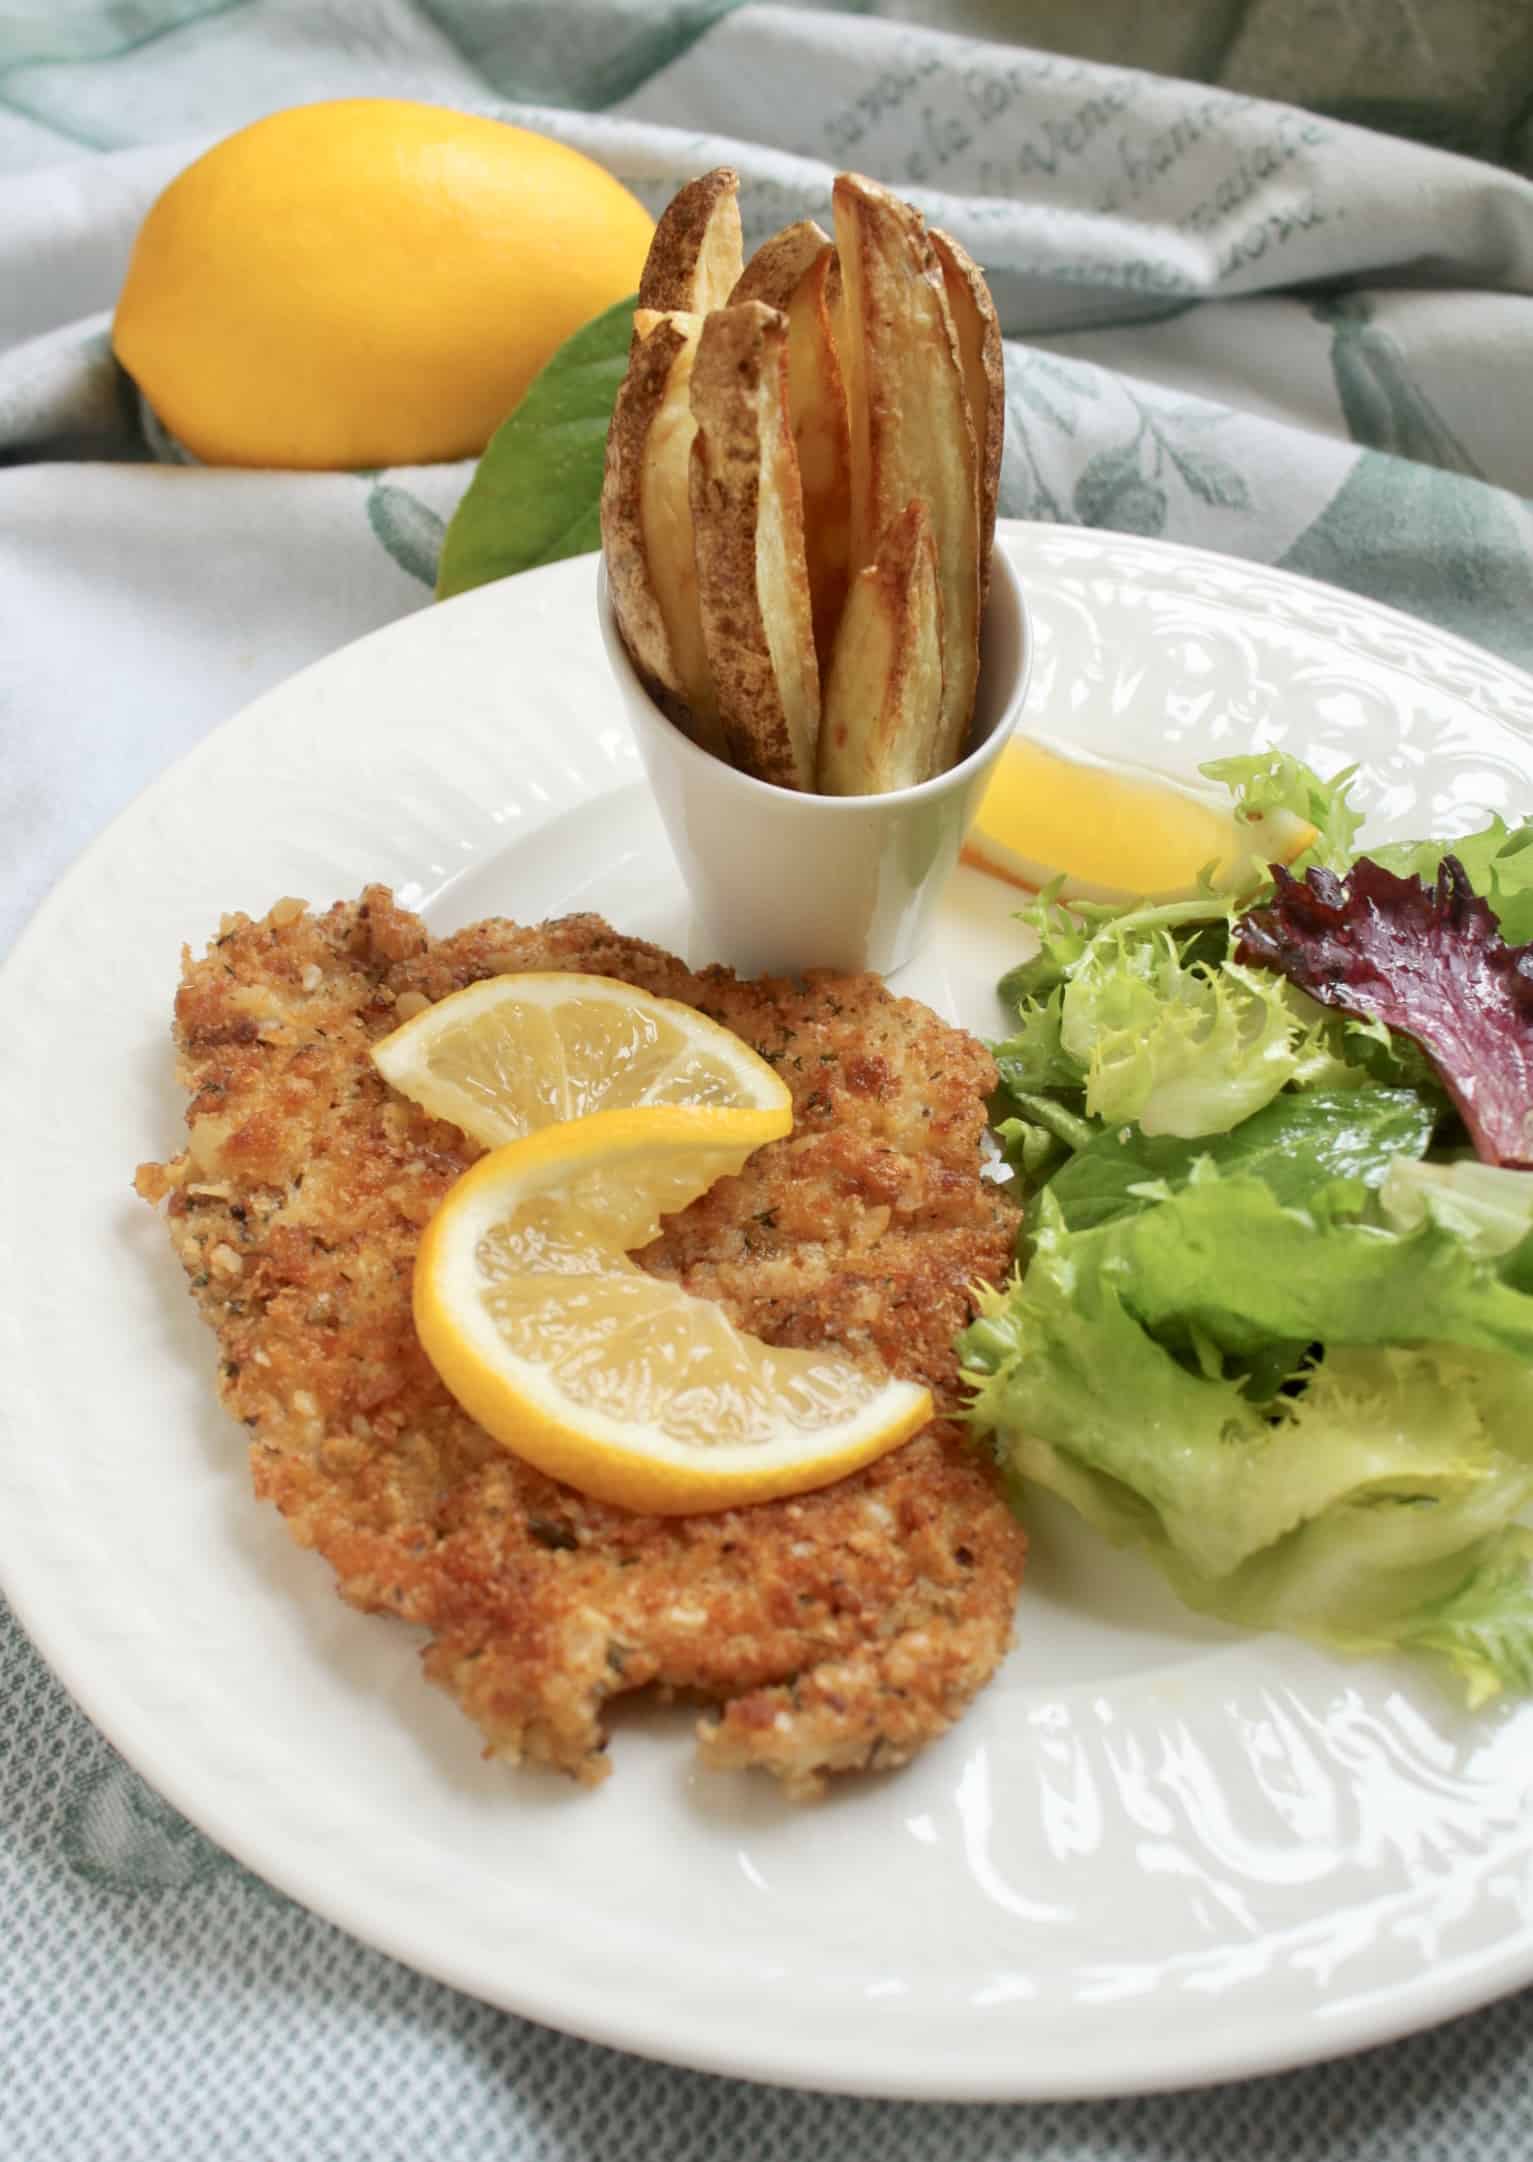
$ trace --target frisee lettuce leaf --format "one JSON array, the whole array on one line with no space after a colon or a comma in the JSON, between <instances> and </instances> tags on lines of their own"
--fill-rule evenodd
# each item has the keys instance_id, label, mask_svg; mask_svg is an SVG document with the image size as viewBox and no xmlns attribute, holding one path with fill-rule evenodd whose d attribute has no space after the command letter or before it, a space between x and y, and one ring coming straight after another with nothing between
<instances>
[{"instance_id":1,"label":"frisee lettuce leaf","mask_svg":"<svg viewBox=\"0 0 1533 2162\"><path fill-rule=\"evenodd\" d=\"M1114 1541L1144 1548L1188 1603L1245 1626L1287 1628L1354 1651L1410 1644L1445 1656L1477 1695L1498 1685L1523 1686L1533 1588L1501 1584L1479 1620L1465 1586L1505 1556L1503 1533L1533 1492L1533 1303L1448 1229L1428 1222L1403 1235L1364 1219L1369 1190L1357 1179L1330 1182L1307 1210L1284 1208L1259 1177L1222 1177L1203 1165L1184 1188L1103 1226L1074 1232L1045 1188L1035 1253L1023 1279L989 1295L959 1347L975 1391L974 1422L991 1430L1009 1478L1055 1490ZM1240 1352L1289 1346L1286 1386L1255 1391ZM1468 1601L1457 1626L1453 1599Z\"/></svg>"},{"instance_id":2,"label":"frisee lettuce leaf","mask_svg":"<svg viewBox=\"0 0 1533 2162\"><path fill-rule=\"evenodd\" d=\"M1063 880L1056 880L1016 914L1016 920L1035 934L1038 951L1003 975L998 988L1003 1002L1016 1005L1045 1000L1051 992L1065 984L1084 961L1098 934L1109 934L1125 947L1164 934L1173 937L1184 960L1221 959L1228 950L1234 905L1229 898L1209 893L1190 900L1121 906L1083 902L1062 903L1057 899ZM1206 953L1189 946L1207 932L1213 941Z\"/></svg>"},{"instance_id":3,"label":"frisee lettuce leaf","mask_svg":"<svg viewBox=\"0 0 1533 2162\"><path fill-rule=\"evenodd\" d=\"M1236 798L1236 816L1256 817L1278 810L1290 811L1317 828L1317 840L1295 860L1299 870L1317 866L1340 869L1351 861L1363 818L1349 798L1357 768L1349 767L1326 783L1301 761L1278 749L1260 753L1205 762L1199 769L1204 776L1228 787Z\"/></svg>"},{"instance_id":4,"label":"frisee lettuce leaf","mask_svg":"<svg viewBox=\"0 0 1533 2162\"><path fill-rule=\"evenodd\" d=\"M1025 1096L1057 1091L1084 1101L1085 1076L1076 1061L1065 1052L1061 1037L1063 986L1057 986L1042 999L1026 1001L1019 1009L1019 1027L1009 1039L992 1047L1002 1086L1016 1104Z\"/></svg>"},{"instance_id":5,"label":"frisee lettuce leaf","mask_svg":"<svg viewBox=\"0 0 1533 2162\"><path fill-rule=\"evenodd\" d=\"M1533 1533L1516 1525L1487 1540L1457 1588L1404 1620L1394 1640L1404 1648L1442 1653L1466 1681L1471 1707L1483 1702L1505 1687L1525 1693L1533 1692Z\"/></svg>"},{"instance_id":6,"label":"frisee lettuce leaf","mask_svg":"<svg viewBox=\"0 0 1533 2162\"><path fill-rule=\"evenodd\" d=\"M1035 939L1035 951L1002 977L1001 996L1017 1008L1018 1029L995 1049L1003 1085L1014 1097L1058 1091L1077 1098L1086 1115L1111 1123L1133 1120L1147 1132L1189 1138L1227 1132L1288 1087L1362 1087L1369 1077L1341 1026L1330 1021L1313 1001L1238 964L1230 955L1236 900L1211 889L1168 903L1062 905L1057 881L1017 914ZM1300 863L1340 861L1355 836L1360 818L1349 802L1350 771L1327 783L1289 754L1218 760L1202 770L1233 789L1237 817L1289 809L1315 826L1318 838Z\"/></svg>"},{"instance_id":7,"label":"frisee lettuce leaf","mask_svg":"<svg viewBox=\"0 0 1533 2162\"><path fill-rule=\"evenodd\" d=\"M1112 926L1093 937L1062 990L1059 1046L1084 1075L1087 1113L1111 1121L1134 1119L1146 1133L1191 1137L1226 1131L1270 1101L1294 1075L1297 1026L1280 982L1231 962L1185 966L1166 931L1127 939Z\"/></svg>"}]
</instances>

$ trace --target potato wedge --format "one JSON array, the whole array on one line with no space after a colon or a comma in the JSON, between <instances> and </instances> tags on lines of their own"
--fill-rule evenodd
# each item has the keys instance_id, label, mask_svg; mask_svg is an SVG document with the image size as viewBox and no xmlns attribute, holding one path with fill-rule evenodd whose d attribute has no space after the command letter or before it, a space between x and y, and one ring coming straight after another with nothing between
<instances>
[{"instance_id":1,"label":"potato wedge","mask_svg":"<svg viewBox=\"0 0 1533 2162\"><path fill-rule=\"evenodd\" d=\"M925 502L917 497L887 531L880 560L853 576L838 629L824 692L817 783L821 792L837 795L876 794L918 784L942 770L939 753L943 682L937 559L930 515Z\"/></svg>"},{"instance_id":2,"label":"potato wedge","mask_svg":"<svg viewBox=\"0 0 1533 2162\"><path fill-rule=\"evenodd\" d=\"M691 507L698 590L705 647L729 750L736 764L757 778L792 788L813 789L820 714L820 687L805 548L803 501L787 399L788 318L757 301L711 312L704 322L691 375L691 402L696 431L691 453Z\"/></svg>"},{"instance_id":3,"label":"potato wedge","mask_svg":"<svg viewBox=\"0 0 1533 2162\"><path fill-rule=\"evenodd\" d=\"M806 218L768 238L750 259L730 298L734 305L751 298L784 311L789 319L788 396L803 491L806 540L817 655L823 681L846 589L850 532L850 454L845 390L833 330L832 306L839 284L834 246L816 222Z\"/></svg>"},{"instance_id":4,"label":"potato wedge","mask_svg":"<svg viewBox=\"0 0 1533 2162\"><path fill-rule=\"evenodd\" d=\"M689 387L703 320L698 315L645 313L636 315L635 342L609 425L600 514L602 538L614 616L635 667L656 701L695 740L718 756L727 754L704 643L697 591L690 502L690 456L694 432Z\"/></svg>"},{"instance_id":5,"label":"potato wedge","mask_svg":"<svg viewBox=\"0 0 1533 2162\"><path fill-rule=\"evenodd\" d=\"M978 455L955 330L939 264L918 213L886 189L861 175L843 174L835 181L833 197L845 325L840 347L850 423L852 573L877 561L889 529L913 499L921 499L930 511L942 608L943 705L939 739L939 769L961 757L970 722L978 675L980 596Z\"/></svg>"},{"instance_id":6,"label":"potato wedge","mask_svg":"<svg viewBox=\"0 0 1533 2162\"><path fill-rule=\"evenodd\" d=\"M847 589L851 526L850 444L847 399L833 328L833 297L839 281L834 248L826 241L802 278L788 302L788 397L803 494L807 557L817 654L823 681Z\"/></svg>"},{"instance_id":7,"label":"potato wedge","mask_svg":"<svg viewBox=\"0 0 1533 2162\"><path fill-rule=\"evenodd\" d=\"M659 218L641 277L637 301L640 309L704 314L726 304L743 268L743 243L738 202L738 175L733 169L721 166L684 185Z\"/></svg>"},{"instance_id":8,"label":"potato wedge","mask_svg":"<svg viewBox=\"0 0 1533 2162\"><path fill-rule=\"evenodd\" d=\"M1004 438L1005 406L1004 357L1000 323L983 272L959 242L936 228L929 235L942 270L944 286L955 327L979 461L981 579L981 604L987 598Z\"/></svg>"},{"instance_id":9,"label":"potato wedge","mask_svg":"<svg viewBox=\"0 0 1533 2162\"><path fill-rule=\"evenodd\" d=\"M731 306L752 299L785 311L807 271L830 243L829 237L814 220L804 219L784 228L764 241L748 261L728 298Z\"/></svg>"}]
</instances>

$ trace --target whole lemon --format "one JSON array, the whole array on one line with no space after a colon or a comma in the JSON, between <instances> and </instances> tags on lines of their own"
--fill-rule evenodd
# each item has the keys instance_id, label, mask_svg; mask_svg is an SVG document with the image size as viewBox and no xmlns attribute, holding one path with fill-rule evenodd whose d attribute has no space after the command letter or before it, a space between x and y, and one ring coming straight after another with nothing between
<instances>
[{"instance_id":1,"label":"whole lemon","mask_svg":"<svg viewBox=\"0 0 1533 2162\"><path fill-rule=\"evenodd\" d=\"M113 348L166 427L192 454L208 463L303 468L345 468L438 461L477 454L554 350L582 323L636 288L653 228L647 212L615 179L575 149L515 126L409 101L355 98L281 110L228 137L180 174L152 206L138 234L114 320Z\"/></svg>"}]
</instances>

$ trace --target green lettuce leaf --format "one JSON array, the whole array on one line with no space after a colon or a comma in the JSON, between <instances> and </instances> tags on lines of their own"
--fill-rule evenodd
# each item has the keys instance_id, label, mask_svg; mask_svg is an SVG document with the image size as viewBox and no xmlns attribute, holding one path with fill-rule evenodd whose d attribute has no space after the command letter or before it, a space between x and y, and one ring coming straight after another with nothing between
<instances>
[{"instance_id":1,"label":"green lettuce leaf","mask_svg":"<svg viewBox=\"0 0 1533 2162\"><path fill-rule=\"evenodd\" d=\"M1060 1045L1085 1076L1087 1114L1111 1121L1136 1120L1146 1133L1193 1137L1225 1131L1269 1102L1294 1076L1297 1025L1279 978L1228 961L1218 968L1184 963L1169 934L1124 938L1114 928L1096 935L1064 986L1060 1011Z\"/></svg>"},{"instance_id":2,"label":"green lettuce leaf","mask_svg":"<svg viewBox=\"0 0 1533 2162\"><path fill-rule=\"evenodd\" d=\"M558 349L488 444L446 533L437 574L436 597L443 599L515 573L600 547L599 505L608 423L628 359L635 303L627 299L592 319Z\"/></svg>"},{"instance_id":3,"label":"green lettuce leaf","mask_svg":"<svg viewBox=\"0 0 1533 2162\"><path fill-rule=\"evenodd\" d=\"M1297 877L1314 865L1343 871L1351 862L1363 817L1350 801L1350 791L1357 769L1351 766L1326 783L1301 761L1280 750L1207 762L1198 769L1204 776L1228 787L1236 798L1236 814L1254 818L1280 809L1292 812L1317 828L1317 840L1289 866Z\"/></svg>"},{"instance_id":4,"label":"green lettuce leaf","mask_svg":"<svg viewBox=\"0 0 1533 2162\"><path fill-rule=\"evenodd\" d=\"M1018 1184L1009 1189L1015 1197L1031 1192L1043 1183L1069 1153L1055 1133L1043 1124L1031 1122L1024 1115L1001 1120L994 1130L1003 1158Z\"/></svg>"},{"instance_id":5,"label":"green lettuce leaf","mask_svg":"<svg viewBox=\"0 0 1533 2162\"><path fill-rule=\"evenodd\" d=\"M1038 949L999 979L998 994L1008 1006L1044 1000L1078 970L1099 934L1109 936L1125 948L1167 932L1176 940L1183 960L1221 960L1227 952L1235 902L1212 893L1189 900L1120 906L1087 902L1060 903L1056 898L1061 881L1056 881L1016 915L1016 920L1034 935ZM1213 933L1212 949L1189 951L1188 942Z\"/></svg>"},{"instance_id":6,"label":"green lettuce leaf","mask_svg":"<svg viewBox=\"0 0 1533 2162\"><path fill-rule=\"evenodd\" d=\"M1505 1686L1523 1693L1533 1692L1533 1533L1515 1526L1489 1540L1461 1583L1440 1601L1426 1604L1401 1627L1395 1640L1408 1649L1422 1649L1443 1654L1466 1680L1471 1706L1483 1702Z\"/></svg>"},{"instance_id":7,"label":"green lettuce leaf","mask_svg":"<svg viewBox=\"0 0 1533 2162\"><path fill-rule=\"evenodd\" d=\"M1495 814L1486 827L1454 841L1433 840L1382 845L1368 849L1368 856L1399 876L1416 876L1429 885L1435 881L1444 855L1453 854L1462 865L1476 894L1487 898L1507 944L1516 945L1533 941L1533 819L1511 828Z\"/></svg>"},{"instance_id":8,"label":"green lettuce leaf","mask_svg":"<svg viewBox=\"0 0 1533 2162\"><path fill-rule=\"evenodd\" d=\"M1152 1181L1173 1192L1187 1183L1197 1162L1208 1158L1222 1174L1242 1173L1262 1179L1280 1204L1300 1207L1314 1190L1336 1180L1357 1180L1372 1190L1384 1185L1395 1162L1408 1170L1425 1151L1433 1131L1432 1111L1411 1091L1373 1088L1285 1092L1227 1133L1193 1139L1148 1135L1130 1126L1107 1127L1089 1138L1054 1171L1048 1189L1068 1231L1088 1230L1149 1205L1141 1189Z\"/></svg>"},{"instance_id":9,"label":"green lettuce leaf","mask_svg":"<svg viewBox=\"0 0 1533 2162\"><path fill-rule=\"evenodd\" d=\"M991 1047L1003 1087L1016 1103L1026 1096L1061 1090L1069 1098L1083 1097L1085 1074L1065 1050L1061 1038L1063 986L1051 991L1044 999L1026 1002L1019 1011L1019 1028L1009 1039Z\"/></svg>"},{"instance_id":10,"label":"green lettuce leaf","mask_svg":"<svg viewBox=\"0 0 1533 2162\"><path fill-rule=\"evenodd\" d=\"M1312 1191L1306 1207L1284 1206L1263 1179L1240 1175L1222 1177L1207 1160L1194 1166L1187 1186L1157 1206L1070 1239L1073 1269L1096 1268L1121 1287L1124 1304L1148 1330L1179 1349L1194 1331L1225 1354L1246 1357L1270 1339L1337 1344L1382 1344L1434 1340L1507 1353L1533 1363L1533 1300L1513 1289L1453 1231L1429 1219L1405 1234L1362 1220L1360 1189L1346 1181Z\"/></svg>"},{"instance_id":11,"label":"green lettuce leaf","mask_svg":"<svg viewBox=\"0 0 1533 2162\"><path fill-rule=\"evenodd\" d=\"M1348 1651L1418 1650L1448 1662L1475 1702L1501 1688L1533 1690L1533 1537L1513 1521L1533 1497L1533 1174L1440 1160L1464 1134L1424 1055L1383 1026L1348 1020L1230 960L1231 902L1210 892L1181 904L1064 907L1048 892L1021 915L1037 949L1002 981L1020 1011L1018 1031L999 1047L1003 1147L1029 1200L1027 1276L987 1297L961 1342L977 1425L990 1427L1009 1492L1036 1482L1069 1500L1110 1539L1146 1550L1188 1604L1242 1626L1287 1629ZM1348 773L1327 784L1281 753L1205 766L1253 817L1284 810L1310 820L1318 838L1296 867L1348 868L1358 833ZM1533 940L1533 830L1499 822L1453 846L1513 939ZM1442 844L1373 851L1390 869L1435 877Z\"/></svg>"},{"instance_id":12,"label":"green lettuce leaf","mask_svg":"<svg viewBox=\"0 0 1533 2162\"><path fill-rule=\"evenodd\" d=\"M1002 977L999 994L1019 1012L1019 1030L995 1049L1004 1087L1014 1095L1057 1091L1083 1096L1086 1115L1112 1123L1134 1120L1148 1133L1194 1137L1225 1132L1288 1088L1365 1086L1387 1053L1372 1044L1351 1046L1345 1025L1265 971L1246 970L1229 957L1235 898L1208 890L1172 903L1061 904L1058 881L1017 914L1035 949ZM1287 753L1215 761L1202 770L1232 789L1237 817L1290 810L1316 826L1318 839L1299 864L1345 862L1360 820L1349 801L1350 772L1327 784Z\"/></svg>"},{"instance_id":13,"label":"green lettuce leaf","mask_svg":"<svg viewBox=\"0 0 1533 2162\"><path fill-rule=\"evenodd\" d=\"M1113 1540L1145 1549L1188 1603L1246 1626L1287 1628L1347 1649L1426 1648L1449 1659L1477 1695L1496 1685L1524 1686L1533 1594L1511 1583L1505 1531L1533 1494L1533 1303L1446 1226L1426 1220L1405 1234L1364 1219L1369 1188L1356 1176L1319 1188L1307 1209L1285 1207L1261 1178L1219 1175L1201 1162L1181 1189L1087 1231L1069 1229L1050 1188L1042 1194L1036 1249L1025 1279L990 1295L959 1346L976 1393L971 1417L994 1431L998 1457L1011 1479L1055 1490ZM1286 1382L1258 1393L1239 1359L1250 1349L1289 1348Z\"/></svg>"},{"instance_id":14,"label":"green lettuce leaf","mask_svg":"<svg viewBox=\"0 0 1533 2162\"><path fill-rule=\"evenodd\" d=\"M1403 1158L1390 1166L1380 1185L1380 1202L1385 1221L1397 1230L1408 1232L1429 1220L1456 1233L1473 1254L1496 1262L1499 1276L1520 1291L1533 1293L1533 1173L1485 1164L1474 1158L1445 1164L1412 1162Z\"/></svg>"}]
</instances>

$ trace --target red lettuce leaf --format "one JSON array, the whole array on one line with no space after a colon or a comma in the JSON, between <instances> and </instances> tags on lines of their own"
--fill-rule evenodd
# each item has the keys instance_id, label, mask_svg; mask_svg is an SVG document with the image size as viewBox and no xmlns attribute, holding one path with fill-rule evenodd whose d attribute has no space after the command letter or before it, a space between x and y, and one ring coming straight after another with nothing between
<instances>
[{"instance_id":1,"label":"red lettuce leaf","mask_svg":"<svg viewBox=\"0 0 1533 2162\"><path fill-rule=\"evenodd\" d=\"M1486 901L1475 894L1458 859L1445 855L1434 885L1395 874L1366 858L1359 859L1343 881L1327 870L1310 870L1302 883L1274 865L1275 898L1239 923L1236 959L1280 972L1320 1003L1355 1018L1380 1021L1413 1039L1428 1056L1463 1120L1482 1161L1533 1169L1533 944L1509 948Z\"/></svg>"}]
</instances>

